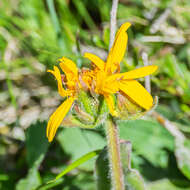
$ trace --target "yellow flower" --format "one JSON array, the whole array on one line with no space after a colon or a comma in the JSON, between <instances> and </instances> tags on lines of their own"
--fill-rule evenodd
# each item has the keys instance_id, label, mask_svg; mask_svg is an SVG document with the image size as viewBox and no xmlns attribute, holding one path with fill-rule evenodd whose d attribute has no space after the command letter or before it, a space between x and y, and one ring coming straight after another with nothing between
<instances>
[{"instance_id":1,"label":"yellow flower","mask_svg":"<svg viewBox=\"0 0 190 190\"><path fill-rule=\"evenodd\" d=\"M127 72L123 73L119 73L120 71L120 63L122 60L127 46L128 36L126 32L128 28L129 28L131 24L127 22L122 25L118 31L116 35L114 43L108 55L106 62L105 62L95 55L90 53L84 53L84 57L89 59L95 66L95 69L93 77L94 85L96 87L93 87L96 93L103 95L108 105L110 112L113 116L117 116L117 111L116 113L114 103L113 94L120 92L128 98L144 109L149 110L153 105L153 98L143 86L138 82L135 79L146 76L151 74L157 70L157 66L153 66L153 65L140 68Z\"/></svg>"},{"instance_id":2,"label":"yellow flower","mask_svg":"<svg viewBox=\"0 0 190 190\"><path fill-rule=\"evenodd\" d=\"M48 70L48 72L52 73L56 79L57 81L58 87L58 91L61 96L67 99L65 99L65 100L56 110L51 116L48 122L46 134L48 138L48 140L50 143L53 139L59 126L70 109L74 101L77 97L77 92L80 87L80 84L78 78L78 70L74 62L64 57L59 60L60 62L60 66L63 72L65 73L66 79L62 79L62 77L58 68L59 67L54 66L54 70ZM65 85L66 89L63 88L63 82Z\"/></svg>"}]
</instances>

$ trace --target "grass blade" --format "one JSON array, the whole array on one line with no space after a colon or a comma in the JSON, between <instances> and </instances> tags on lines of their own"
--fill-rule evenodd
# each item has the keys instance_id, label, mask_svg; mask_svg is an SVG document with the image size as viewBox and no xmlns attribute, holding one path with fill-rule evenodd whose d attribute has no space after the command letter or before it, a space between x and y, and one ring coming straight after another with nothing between
<instances>
[{"instance_id":1,"label":"grass blade","mask_svg":"<svg viewBox=\"0 0 190 190\"><path fill-rule=\"evenodd\" d=\"M59 174L55 177L56 178L52 180L47 183L52 183L59 179L72 170L83 163L98 155L99 154L101 150L96 150L91 152L90 152L84 155L75 161L67 167Z\"/></svg>"}]
</instances>

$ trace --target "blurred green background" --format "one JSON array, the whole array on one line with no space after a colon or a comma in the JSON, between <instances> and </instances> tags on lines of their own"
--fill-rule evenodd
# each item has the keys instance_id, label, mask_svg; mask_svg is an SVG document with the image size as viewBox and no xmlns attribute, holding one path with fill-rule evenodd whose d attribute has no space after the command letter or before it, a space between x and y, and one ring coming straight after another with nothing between
<instances>
[{"instance_id":1,"label":"blurred green background","mask_svg":"<svg viewBox=\"0 0 190 190\"><path fill-rule=\"evenodd\" d=\"M56 81L45 71L58 64L57 59L63 56L69 57L76 62L79 67L86 66L90 63L81 57L85 51L91 52L105 59L107 55L109 40L109 24L111 4L111 0L0 0L0 7L0 190L32 190L52 179L69 164L84 154L97 149L102 148L106 145L105 137L102 127L90 131L75 128L69 129L60 129L53 143L49 144L45 136L45 128L50 115L62 101L61 97L58 95ZM132 25L128 32L129 37L128 50L122 64L123 72L143 65L142 55L143 51L148 54L150 64L155 64L159 66L159 71L151 78L152 95L160 97L156 111L172 122L176 127L173 133L177 132L178 136L173 135L151 115L145 117L141 120L119 123L121 139L130 140L133 146L132 161L132 167L138 169L145 181L148 190L190 190L190 184L190 47L190 0L120 0L118 8L118 28L123 22L130 21ZM66 190L95 190L95 185L93 172L95 160L93 159L69 173L61 180L45 189ZM183 134L183 141L178 137Z\"/></svg>"}]
</instances>

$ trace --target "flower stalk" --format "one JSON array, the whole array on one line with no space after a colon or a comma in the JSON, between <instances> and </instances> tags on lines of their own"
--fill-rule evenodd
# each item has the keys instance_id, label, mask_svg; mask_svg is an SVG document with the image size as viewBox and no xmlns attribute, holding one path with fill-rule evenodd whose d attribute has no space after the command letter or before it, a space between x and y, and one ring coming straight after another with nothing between
<instances>
[{"instance_id":1,"label":"flower stalk","mask_svg":"<svg viewBox=\"0 0 190 190\"><path fill-rule=\"evenodd\" d=\"M124 184L124 179L122 167L120 155L120 146L119 142L118 129L112 118L110 117L106 122L105 131L106 129L107 143L108 141L107 146L109 159L111 176L111 181L113 190L123 190L125 189Z\"/></svg>"}]
</instances>

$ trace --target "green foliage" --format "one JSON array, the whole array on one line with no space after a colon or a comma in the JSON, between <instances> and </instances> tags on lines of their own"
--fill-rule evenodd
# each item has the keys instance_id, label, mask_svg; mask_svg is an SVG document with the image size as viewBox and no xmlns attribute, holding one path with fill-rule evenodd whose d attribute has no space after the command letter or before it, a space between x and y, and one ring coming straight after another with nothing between
<instances>
[{"instance_id":1,"label":"green foliage","mask_svg":"<svg viewBox=\"0 0 190 190\"><path fill-rule=\"evenodd\" d=\"M104 148L99 155L96 161L95 169L94 173L95 171L95 182L98 190L112 189L111 188L111 183L110 183L111 181L110 176L111 178L109 171L109 162L107 153L107 149L105 148Z\"/></svg>"},{"instance_id":2,"label":"green foliage","mask_svg":"<svg viewBox=\"0 0 190 190\"><path fill-rule=\"evenodd\" d=\"M100 153L100 150L95 150L97 151L93 151L86 154L81 157L75 161L66 168L59 174L56 176L56 178L48 182L49 183L53 183L60 179L61 178L69 172L74 169L78 166L87 161L96 156Z\"/></svg>"},{"instance_id":3,"label":"green foliage","mask_svg":"<svg viewBox=\"0 0 190 190\"><path fill-rule=\"evenodd\" d=\"M33 168L31 168L28 173L27 177L25 179L21 179L16 186L16 190L35 190L40 184L41 186L41 179L39 173L36 169L35 167Z\"/></svg>"},{"instance_id":4,"label":"green foliage","mask_svg":"<svg viewBox=\"0 0 190 190\"><path fill-rule=\"evenodd\" d=\"M184 142L180 142L182 141L178 139L177 138L175 143L176 145L175 153L177 160L178 166L184 175L189 179L190 179L190 164L189 166L190 160L190 141L186 139Z\"/></svg>"},{"instance_id":5,"label":"green foliage","mask_svg":"<svg viewBox=\"0 0 190 190\"><path fill-rule=\"evenodd\" d=\"M35 165L37 167L38 167L44 158L45 155L47 151L49 145L48 141L46 137L46 122L40 123L41 122L37 122L37 123L29 127L26 132L26 144L27 156L26 156L28 163L29 166L32 167Z\"/></svg>"},{"instance_id":6,"label":"green foliage","mask_svg":"<svg viewBox=\"0 0 190 190\"><path fill-rule=\"evenodd\" d=\"M71 155L72 159L72 161L74 161L82 156L87 153L95 150L100 149L104 147L106 143L104 138L94 131L88 130L82 130L78 128L70 128L68 129L64 129L58 136L58 140L61 146L65 152ZM93 159L85 163L80 166L79 167L79 168L87 170L91 170L93 169L95 160Z\"/></svg>"},{"instance_id":7,"label":"green foliage","mask_svg":"<svg viewBox=\"0 0 190 190\"><path fill-rule=\"evenodd\" d=\"M38 169L42 161L43 160L49 144L45 135L46 128L46 124L44 121L43 123L37 122L37 123L31 126L27 129L26 134L26 143L27 155L26 157L28 162L29 168L30 168L26 177L26 178L20 180L16 186L16 190L33 190L37 188L41 183L41 179Z\"/></svg>"},{"instance_id":8,"label":"green foliage","mask_svg":"<svg viewBox=\"0 0 190 190\"><path fill-rule=\"evenodd\" d=\"M144 190L146 189L144 180L138 171L139 170L133 169L131 167L131 160L132 146L130 141L124 141L120 143L121 159L123 169L125 184L125 188L128 190Z\"/></svg>"},{"instance_id":9,"label":"green foliage","mask_svg":"<svg viewBox=\"0 0 190 190\"><path fill-rule=\"evenodd\" d=\"M94 29L96 27L94 22L88 12L84 4L81 0L77 0L79 1L73 1L74 4L77 10L78 10L79 16L83 18L85 22L88 26L89 28Z\"/></svg>"},{"instance_id":10,"label":"green foliage","mask_svg":"<svg viewBox=\"0 0 190 190\"><path fill-rule=\"evenodd\" d=\"M137 154L142 156L152 163L153 165L162 167L166 167L168 162L168 155L166 151L166 149L171 151L174 150L174 141L173 137L169 134L169 132L164 129L161 125L154 121L138 120L134 120L136 121L121 122L118 124L120 128L120 137L121 139L130 140Z\"/></svg>"},{"instance_id":11,"label":"green foliage","mask_svg":"<svg viewBox=\"0 0 190 190\"><path fill-rule=\"evenodd\" d=\"M159 180L159 181L151 183L148 187L148 190L157 190L161 189L174 190L189 190L190 188L188 186L186 187L181 186L183 187L176 187L174 183L171 183L173 182L166 179L162 179L164 180ZM183 185L185 184L182 180L181 183Z\"/></svg>"}]
</instances>

